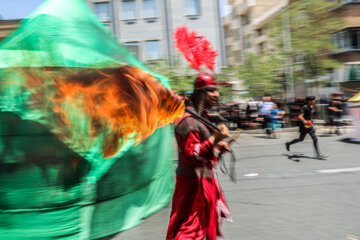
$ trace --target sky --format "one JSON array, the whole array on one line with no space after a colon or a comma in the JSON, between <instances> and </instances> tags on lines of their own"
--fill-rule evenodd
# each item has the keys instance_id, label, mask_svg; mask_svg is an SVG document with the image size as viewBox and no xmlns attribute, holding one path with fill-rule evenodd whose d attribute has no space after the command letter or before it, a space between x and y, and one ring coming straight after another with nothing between
<instances>
[{"instance_id":1,"label":"sky","mask_svg":"<svg viewBox=\"0 0 360 240\"><path fill-rule=\"evenodd\" d=\"M0 19L6 19L4 20L13 19L19 19L24 18L27 16L34 10L43 2L46 0L0 0ZM222 14L223 16L228 14L231 10L229 6L228 4L227 6L227 0L219 0L222 8Z\"/></svg>"},{"instance_id":2,"label":"sky","mask_svg":"<svg viewBox=\"0 0 360 240\"><path fill-rule=\"evenodd\" d=\"M7 19L5 20L12 19L19 19L24 18L27 16L41 4L45 0L0 0L0 11L1 19Z\"/></svg>"}]
</instances>

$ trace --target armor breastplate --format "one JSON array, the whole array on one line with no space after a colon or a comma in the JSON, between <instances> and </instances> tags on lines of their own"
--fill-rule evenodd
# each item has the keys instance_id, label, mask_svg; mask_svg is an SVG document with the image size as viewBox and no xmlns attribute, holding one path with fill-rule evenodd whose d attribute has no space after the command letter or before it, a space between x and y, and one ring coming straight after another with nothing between
<instances>
[{"instance_id":1,"label":"armor breastplate","mask_svg":"<svg viewBox=\"0 0 360 240\"><path fill-rule=\"evenodd\" d=\"M207 127L200 121L191 116L189 113L185 113L183 117L179 120L175 127L175 132L181 136L181 137L186 138L189 132L194 131L199 132L201 143L207 139L211 136L211 133L208 127ZM177 173L182 175L191 176L203 177L209 179L213 177L212 163L211 160L213 159L209 159L199 160L203 162L198 166L189 166L184 163L182 154L179 148L179 162L178 167L176 171Z\"/></svg>"}]
</instances>

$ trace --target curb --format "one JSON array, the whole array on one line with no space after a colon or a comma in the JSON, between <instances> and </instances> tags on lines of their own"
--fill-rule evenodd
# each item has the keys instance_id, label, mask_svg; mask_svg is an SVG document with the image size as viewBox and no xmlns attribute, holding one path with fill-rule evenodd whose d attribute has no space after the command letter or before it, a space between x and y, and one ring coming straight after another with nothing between
<instances>
[{"instance_id":1,"label":"curb","mask_svg":"<svg viewBox=\"0 0 360 240\"><path fill-rule=\"evenodd\" d=\"M244 134L265 134L266 132L266 130L264 129L255 129L251 130L242 130L241 133ZM278 130L281 132L294 132L298 131L298 127L292 127L290 128L282 128Z\"/></svg>"},{"instance_id":2,"label":"curb","mask_svg":"<svg viewBox=\"0 0 360 240\"><path fill-rule=\"evenodd\" d=\"M241 130L241 133L244 134L266 134L266 130L264 129L254 129L252 130ZM297 132L299 128L297 127L289 127L287 128L283 128L279 129L279 132ZM328 127L326 126L322 126L320 125L316 126L315 124L316 129L319 130L325 129ZM351 129L355 127L351 126L344 126L341 128L346 129ZM229 132L234 132L237 130L232 130Z\"/></svg>"}]
</instances>

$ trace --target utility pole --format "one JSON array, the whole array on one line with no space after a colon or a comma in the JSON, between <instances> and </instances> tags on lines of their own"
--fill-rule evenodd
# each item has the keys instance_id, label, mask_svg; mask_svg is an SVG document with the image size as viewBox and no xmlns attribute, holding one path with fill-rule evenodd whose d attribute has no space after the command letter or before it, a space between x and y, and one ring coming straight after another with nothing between
<instances>
[{"instance_id":1,"label":"utility pole","mask_svg":"<svg viewBox=\"0 0 360 240\"><path fill-rule=\"evenodd\" d=\"M173 54L173 49L172 38L171 36L173 35L172 28L172 18L171 5L170 7L171 1L165 0L163 0L163 5L165 20L164 22L165 26L165 33L167 52L169 64L172 69L175 65L175 62Z\"/></svg>"},{"instance_id":2,"label":"utility pole","mask_svg":"<svg viewBox=\"0 0 360 240\"><path fill-rule=\"evenodd\" d=\"M120 35L118 36L119 33L117 31L117 19L116 17L118 16L114 13L116 12L115 9L115 5L113 0L110 0L111 21L112 21L112 30L116 39L119 41L120 41Z\"/></svg>"},{"instance_id":3,"label":"utility pole","mask_svg":"<svg viewBox=\"0 0 360 240\"><path fill-rule=\"evenodd\" d=\"M217 21L220 33L219 36L219 45L220 57L219 55L220 61L220 67L219 67L221 72L224 71L220 68L227 66L226 59L225 41L223 26L221 14L220 0L215 0L216 4L216 8Z\"/></svg>"},{"instance_id":4,"label":"utility pole","mask_svg":"<svg viewBox=\"0 0 360 240\"><path fill-rule=\"evenodd\" d=\"M282 30L283 42L283 46L285 57L285 68L286 90L286 100L289 102L294 100L294 84L293 75L292 54L291 39L290 22L290 18L288 9L286 9L282 14L282 22Z\"/></svg>"}]
</instances>

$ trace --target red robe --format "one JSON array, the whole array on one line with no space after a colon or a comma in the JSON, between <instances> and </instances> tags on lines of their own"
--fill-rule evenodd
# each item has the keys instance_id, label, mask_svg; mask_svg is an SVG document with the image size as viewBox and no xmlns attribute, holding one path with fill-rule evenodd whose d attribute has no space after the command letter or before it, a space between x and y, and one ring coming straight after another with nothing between
<instances>
[{"instance_id":1,"label":"red robe","mask_svg":"<svg viewBox=\"0 0 360 240\"><path fill-rule=\"evenodd\" d=\"M166 240L191 240L202 240L206 237L209 240L215 240L217 235L222 236L220 229L220 222L221 216L225 216L229 220L231 220L230 213L221 190L216 176L215 167L217 159L214 154L214 148L208 139L211 135L211 131L203 124L186 112L183 117L175 124L175 132L179 150L179 160L176 177L176 182L174 194L172 201L172 209L167 233ZM207 117L206 113L202 116Z\"/></svg>"}]
</instances>

